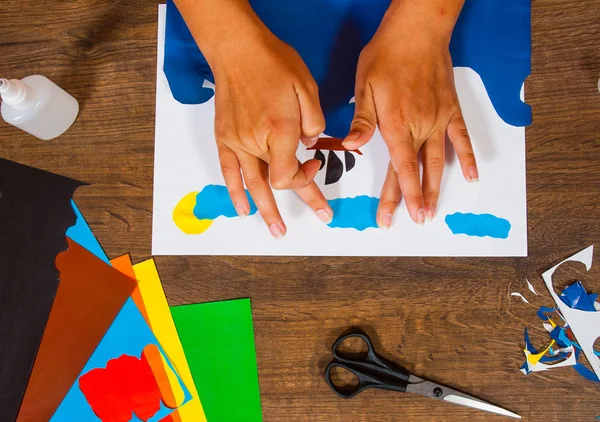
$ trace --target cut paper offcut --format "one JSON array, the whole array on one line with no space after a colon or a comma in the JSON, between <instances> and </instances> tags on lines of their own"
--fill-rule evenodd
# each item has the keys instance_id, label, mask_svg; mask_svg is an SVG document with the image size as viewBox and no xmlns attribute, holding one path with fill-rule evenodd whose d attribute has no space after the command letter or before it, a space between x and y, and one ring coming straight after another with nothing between
<instances>
[{"instance_id":1,"label":"cut paper offcut","mask_svg":"<svg viewBox=\"0 0 600 422\"><path fill-rule=\"evenodd\" d=\"M0 256L2 260L0 267L0 364L0 419L14 421L18 413L59 284L59 275L55 263L56 256L67 248L65 233L70 226L75 224L76 216L71 205L71 199L76 189L84 183L0 158Z\"/></svg>"},{"instance_id":2,"label":"cut paper offcut","mask_svg":"<svg viewBox=\"0 0 600 422\"><path fill-rule=\"evenodd\" d=\"M236 300L171 307L172 315L194 380L208 421L213 422L227 422L234 421L257 422L262 420L251 306L249 299Z\"/></svg>"},{"instance_id":3,"label":"cut paper offcut","mask_svg":"<svg viewBox=\"0 0 600 422\"><path fill-rule=\"evenodd\" d=\"M445 216L445 221L453 234L465 234L469 236L474 236L481 237L488 236L493 238L506 239L508 236L511 228L511 224L508 220L488 214L457 213L459 212Z\"/></svg>"},{"instance_id":4,"label":"cut paper offcut","mask_svg":"<svg viewBox=\"0 0 600 422\"><path fill-rule=\"evenodd\" d=\"M373 215L360 215L360 220L368 222L368 229L332 227L323 224L295 193L290 191L275 191L274 195L287 228L286 236L280 240L272 239L259 213L247 218L216 218L211 222L189 219L189 226L174 223L173 215L178 203L187 195L211 185L224 186L214 135L214 102L211 89L203 87L202 79L192 88L185 82L190 74L177 80L204 99L198 103L187 105L178 102L170 90L163 68L184 67L196 75L202 62L192 59L197 66L186 67L192 55L171 56L171 63L164 61L164 50L177 43L185 26L166 28L172 42L165 45L165 18L180 19L173 4L168 3L169 11L165 16L165 7L160 7L157 67L155 169L152 254L157 255L272 255L295 256L527 256L527 236L525 174L525 128L507 124L496 112L480 75L470 67L458 67L454 69L457 92L475 151L481 176L479 184L466 183L457 158L449 159L445 168L442 192L452 193L441 197L437 217L423 228L411 221L403 200L396 214L394 223L389 231L377 230ZM328 201L362 196L378 199L385 177L390 154L378 130L371 142L360 149L363 155L356 158L355 166L336 183L326 185L326 172L320 171L314 179ZM445 225L443 216L456 210L478 214L489 212L505 219L511 223L510 235L505 239L454 235ZM333 106L326 131L351 121L354 105L348 103L349 98L338 98L342 107ZM502 16L514 14L512 23L497 34L514 35L513 22L528 22L529 10L520 0L515 9L502 4ZM529 61L529 32L525 36L526 51L519 53L510 49L501 61L501 68L522 60ZM501 7L491 2L472 2L468 13L484 13L491 25L496 25L495 17L487 8ZM300 145L296 154L302 162L314 158L315 153ZM322 103L333 99L332 91L320 91ZM328 61L323 61L325 68L319 70L314 63L308 65L326 77ZM349 91L353 91L356 69L351 66ZM269 1L270 7L285 8L292 3ZM378 23L376 14L367 13L360 18L371 19ZM335 10L345 9L345 3L333 2ZM463 52L472 56L482 54L481 49ZM337 33L343 28L326 25L327 30ZM193 215L192 201L186 210L188 218ZM518 97L521 81L515 95L515 102L522 105ZM299 53L310 56L312 51L306 48ZM320 48L315 38L308 45ZM325 58L330 51L328 47L320 53ZM332 79L333 87L345 81ZM184 50L188 48L187 42L178 46ZM314 37L302 30L302 37ZM223 191L224 200L230 201L228 194ZM464 44L464 49L476 48L469 44ZM310 3L301 2L300 9ZM185 231L203 234L190 235ZM488 58L492 51L484 51ZM399 235L404 241L398 242Z\"/></svg>"},{"instance_id":5,"label":"cut paper offcut","mask_svg":"<svg viewBox=\"0 0 600 422\"><path fill-rule=\"evenodd\" d=\"M518 297L521 298L522 301L526 303L530 303L529 302L521 293L516 292L512 292L511 295L512 296Z\"/></svg>"},{"instance_id":6,"label":"cut paper offcut","mask_svg":"<svg viewBox=\"0 0 600 422\"><path fill-rule=\"evenodd\" d=\"M168 358L163 360L157 359L157 354L152 352L153 346L157 348L163 358L167 356L132 299L128 299L104 337L83 369L80 375L51 419L52 422L91 421L98 421L98 417L95 412L99 410L97 398L94 394L90 404L80 387L81 378L95 369L107 368L109 361L120 358L125 355L141 360L144 352L153 353L155 369L164 366L164 373L156 369L153 376L157 383L164 388L160 389L161 399L157 410L147 421L156 422L161 420L172 413L175 409L167 407L166 403L184 404L192 398L187 388L178 375L176 370ZM137 403L145 403L148 399L145 385L134 382L123 382L118 385L112 382L110 386L98 387L103 393L100 407L102 412L113 412L120 415L127 411L122 406L129 406L129 416L137 409ZM169 370L177 377L181 389L184 393L182 401L179 393L175 392L171 398L162 396L163 391L169 392ZM121 397L117 402L114 398L115 394ZM123 398L129 398L125 403Z\"/></svg>"},{"instance_id":7,"label":"cut paper offcut","mask_svg":"<svg viewBox=\"0 0 600 422\"><path fill-rule=\"evenodd\" d=\"M532 284L530 283L528 279L526 279L526 282L529 290L536 295L538 295Z\"/></svg>"},{"instance_id":8,"label":"cut paper offcut","mask_svg":"<svg viewBox=\"0 0 600 422\"><path fill-rule=\"evenodd\" d=\"M591 381L600 382L600 378L579 361L582 349L576 338L569 324L558 307L552 308L541 306L536 315L543 321L543 325L551 339L550 345L543 351L538 353L531 343L526 328L525 332L525 348L526 362L521 366L521 371L526 374L537 371L551 369L561 366L571 366L582 376ZM571 309L593 313L597 313L598 303L595 301L598 295L587 293L581 282L577 281L564 289L559 296L560 300ZM557 325L554 321L563 321L563 325ZM600 352L594 351L597 356Z\"/></svg>"},{"instance_id":9,"label":"cut paper offcut","mask_svg":"<svg viewBox=\"0 0 600 422\"><path fill-rule=\"evenodd\" d=\"M558 267L564 263L570 261L583 263L588 271L591 268L593 256L593 245L585 249L562 261L541 275L562 316L568 324L596 376L600 378L600 358L594 354L594 343L600 336L600 312L593 312L574 309L568 306L555 292L552 280L552 276Z\"/></svg>"},{"instance_id":10,"label":"cut paper offcut","mask_svg":"<svg viewBox=\"0 0 600 422\"><path fill-rule=\"evenodd\" d=\"M105 368L95 368L81 376L79 380L79 387L97 417L104 421L126 421L130 419L133 412L138 419L146 421L152 418L161 408L161 403L170 408L176 408L182 404L186 393L180 388L173 392L170 385L170 378L176 378L156 345L150 344L143 348L141 358L125 355L109 360Z\"/></svg>"},{"instance_id":11,"label":"cut paper offcut","mask_svg":"<svg viewBox=\"0 0 600 422\"><path fill-rule=\"evenodd\" d=\"M68 392L134 289L136 283L72 240L68 238L68 250L57 257L56 265L60 273L60 282L22 404L17 421L41 421L50 419Z\"/></svg>"},{"instance_id":12,"label":"cut paper offcut","mask_svg":"<svg viewBox=\"0 0 600 422\"><path fill-rule=\"evenodd\" d=\"M180 341L162 288L160 279L153 258L132 266L128 255L123 256L112 260L113 265L121 271L137 279L137 287L132 297L154 334L190 392L191 396L190 400L170 415L172 422L201 422L206 420L200 399L197 391Z\"/></svg>"}]
</instances>

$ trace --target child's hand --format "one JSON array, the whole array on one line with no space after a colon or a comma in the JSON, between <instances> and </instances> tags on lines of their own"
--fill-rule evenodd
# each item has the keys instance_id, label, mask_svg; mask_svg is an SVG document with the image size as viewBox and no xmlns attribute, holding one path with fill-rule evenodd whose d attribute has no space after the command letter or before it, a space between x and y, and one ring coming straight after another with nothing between
<instances>
[{"instance_id":1,"label":"child's hand","mask_svg":"<svg viewBox=\"0 0 600 422\"><path fill-rule=\"evenodd\" d=\"M355 95L356 111L350 132L343 144L350 149L359 148L371 139L377 124L389 150L390 162L381 195L377 218L380 227L389 228L395 211L403 195L412 220L420 224L435 217L444 164L444 143L447 134L458 156L464 177L471 182L478 180L478 171L470 140L461 111L454 84L453 68L448 48L452 29L462 4L461 0L415 0L406 2L395 2L401 7L390 7L377 33L361 54L358 66ZM424 175L421 182L418 155L420 151ZM449 5L447 9L432 7L436 3ZM448 23L448 17L455 19Z\"/></svg>"}]
</instances>

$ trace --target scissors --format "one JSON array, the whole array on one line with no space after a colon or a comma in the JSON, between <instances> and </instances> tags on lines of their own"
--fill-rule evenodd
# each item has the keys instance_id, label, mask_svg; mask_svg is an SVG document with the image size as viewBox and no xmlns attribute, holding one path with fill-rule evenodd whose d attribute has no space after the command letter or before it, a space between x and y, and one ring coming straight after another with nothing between
<instances>
[{"instance_id":1,"label":"scissors","mask_svg":"<svg viewBox=\"0 0 600 422\"><path fill-rule=\"evenodd\" d=\"M325 373L326 380L331 389L339 396L346 399L352 398L367 388L376 388L418 394L435 399L449 402L519 419L520 416L505 409L496 406L442 385L417 377L406 370L388 362L375 353L371 340L366 334L360 332L342 335L332 346L333 360L327 367ZM367 346L367 355L361 359L345 356L338 351L340 344L351 338L363 339ZM358 385L354 388L346 389L335 384L332 379L331 372L333 368L339 368L352 374L358 378Z\"/></svg>"}]
</instances>

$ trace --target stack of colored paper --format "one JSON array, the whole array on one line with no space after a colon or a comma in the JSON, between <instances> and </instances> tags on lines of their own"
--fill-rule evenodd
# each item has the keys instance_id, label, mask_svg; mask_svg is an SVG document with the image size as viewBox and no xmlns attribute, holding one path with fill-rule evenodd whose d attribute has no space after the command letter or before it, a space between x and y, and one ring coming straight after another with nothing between
<instances>
[{"instance_id":1,"label":"stack of colored paper","mask_svg":"<svg viewBox=\"0 0 600 422\"><path fill-rule=\"evenodd\" d=\"M82 183L5 160L0 159L0 220L8 223L0 235L0 255L8 258L0 271L0 389L10 392L0 397L0 405L7 420L28 421L201 421L261 421L260 399L250 299L169 307L153 259L133 265L128 255L109 260L72 199L75 189Z\"/></svg>"}]
</instances>

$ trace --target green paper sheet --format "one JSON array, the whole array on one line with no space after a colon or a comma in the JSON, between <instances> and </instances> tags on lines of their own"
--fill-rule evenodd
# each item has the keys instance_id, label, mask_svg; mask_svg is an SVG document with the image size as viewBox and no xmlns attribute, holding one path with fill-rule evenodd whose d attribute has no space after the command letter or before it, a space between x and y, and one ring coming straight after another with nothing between
<instances>
[{"instance_id":1,"label":"green paper sheet","mask_svg":"<svg viewBox=\"0 0 600 422\"><path fill-rule=\"evenodd\" d=\"M258 376L250 298L227 301L177 306L171 307L172 315L195 383L208 421L213 422L227 422L240 421L249 422L262 421Z\"/></svg>"}]
</instances>

